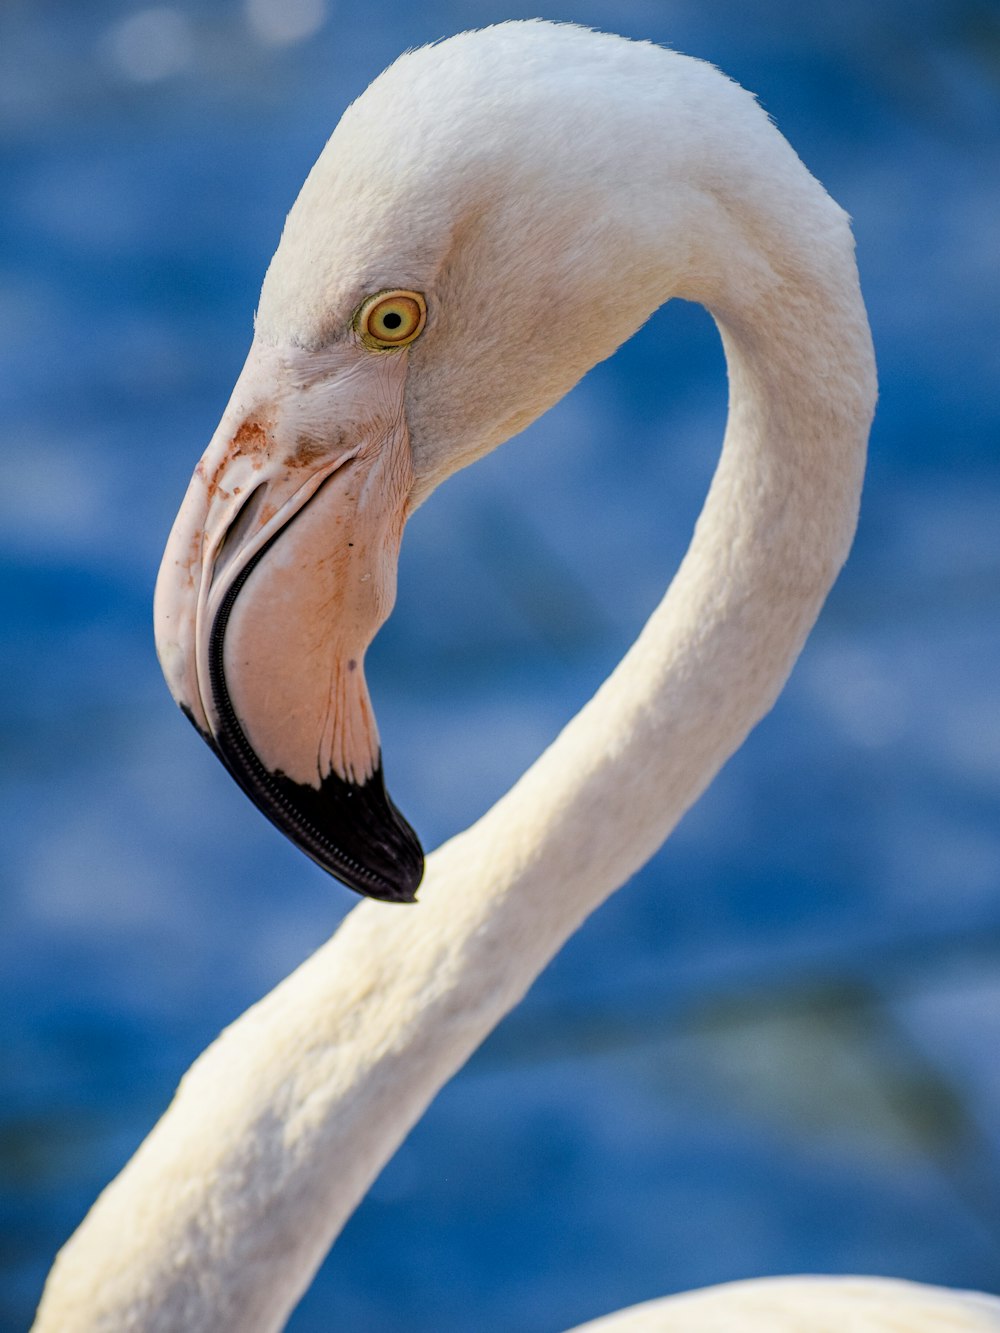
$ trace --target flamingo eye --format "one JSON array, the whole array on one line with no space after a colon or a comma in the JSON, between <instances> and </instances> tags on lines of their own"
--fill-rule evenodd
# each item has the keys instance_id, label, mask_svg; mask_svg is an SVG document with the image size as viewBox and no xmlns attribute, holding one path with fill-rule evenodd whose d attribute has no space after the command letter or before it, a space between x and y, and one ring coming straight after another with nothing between
<instances>
[{"instance_id":1,"label":"flamingo eye","mask_svg":"<svg viewBox=\"0 0 1000 1333\"><path fill-rule=\"evenodd\" d=\"M364 345L372 350L387 351L408 345L422 332L426 321L426 301L421 293L404 290L389 290L370 295L359 307L354 318L354 327Z\"/></svg>"}]
</instances>

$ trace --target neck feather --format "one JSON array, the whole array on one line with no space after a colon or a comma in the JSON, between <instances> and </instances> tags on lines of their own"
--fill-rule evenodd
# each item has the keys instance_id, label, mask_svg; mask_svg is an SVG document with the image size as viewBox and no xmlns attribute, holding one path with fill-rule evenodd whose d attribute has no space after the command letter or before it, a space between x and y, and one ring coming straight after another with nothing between
<instances>
[{"instance_id":1,"label":"neck feather","mask_svg":"<svg viewBox=\"0 0 1000 1333\"><path fill-rule=\"evenodd\" d=\"M355 909L331 941L218 1039L186 1076L171 1108L123 1174L109 1187L57 1262L37 1328L92 1327L272 1330L282 1326L344 1222L432 1097L511 1007L578 924L649 857L776 698L848 550L854 529L874 387L871 347L845 222L809 247L760 248L757 227L729 228L741 284L726 281L723 256L709 269L703 254L674 289L710 307L722 331L730 376L730 412L722 456L687 556L658 609L616 671L543 756L485 817L431 857L419 907L408 911L368 902Z\"/></svg>"}]
</instances>

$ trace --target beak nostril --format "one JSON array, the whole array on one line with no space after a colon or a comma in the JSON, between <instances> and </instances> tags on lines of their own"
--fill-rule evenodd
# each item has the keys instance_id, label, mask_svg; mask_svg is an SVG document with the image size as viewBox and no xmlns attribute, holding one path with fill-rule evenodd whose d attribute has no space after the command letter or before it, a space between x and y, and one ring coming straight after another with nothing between
<instances>
[{"instance_id":1,"label":"beak nostril","mask_svg":"<svg viewBox=\"0 0 1000 1333\"><path fill-rule=\"evenodd\" d=\"M213 581L224 575L234 556L240 552L262 508L267 487L267 481L262 481L249 493L222 537L212 563L212 573Z\"/></svg>"}]
</instances>

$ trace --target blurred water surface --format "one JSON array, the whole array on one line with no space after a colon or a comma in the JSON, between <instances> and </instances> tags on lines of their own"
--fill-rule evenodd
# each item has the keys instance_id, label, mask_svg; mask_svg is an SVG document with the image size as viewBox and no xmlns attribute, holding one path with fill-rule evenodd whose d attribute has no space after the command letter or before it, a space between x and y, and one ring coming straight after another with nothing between
<instances>
[{"instance_id":1,"label":"blurred water surface","mask_svg":"<svg viewBox=\"0 0 1000 1333\"><path fill-rule=\"evenodd\" d=\"M654 861L582 929L524 1002L438 1100L364 1203L291 1323L292 1330L550 1330L671 1290L774 1271L863 1271L1000 1289L1000 823L998 500L1000 252L996 233L1000 18L985 0L801 6L786 0L581 1L545 13L661 42L713 61L756 92L808 164L853 215L883 381L857 549L781 702ZM468 27L535 11L483 3L364 7L302 0L162 4L10 0L0 9L0 330L3 805L5 867L0 954L4 1049L0 1103L0 1327L24 1328L55 1250L164 1107L182 1071L215 1032L323 941L351 899L285 843L248 804L176 712L157 673L149 627L152 581L175 508L244 358L259 281L297 188L347 102L402 49ZM406 531L397 609L370 656L392 792L431 847L479 814L508 786L607 674L658 599L685 546L722 437L725 368L710 319L675 302L523 437L447 484Z\"/></svg>"}]
</instances>

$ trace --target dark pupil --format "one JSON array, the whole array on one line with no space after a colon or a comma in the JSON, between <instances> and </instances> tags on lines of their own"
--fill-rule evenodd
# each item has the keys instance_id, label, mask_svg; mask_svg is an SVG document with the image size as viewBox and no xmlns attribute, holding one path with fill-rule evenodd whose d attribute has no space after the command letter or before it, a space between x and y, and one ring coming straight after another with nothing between
<instances>
[{"instance_id":1,"label":"dark pupil","mask_svg":"<svg viewBox=\"0 0 1000 1333\"><path fill-rule=\"evenodd\" d=\"M384 328L391 330L398 329L402 323L402 316L396 312L388 312L383 317L382 322Z\"/></svg>"}]
</instances>

